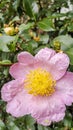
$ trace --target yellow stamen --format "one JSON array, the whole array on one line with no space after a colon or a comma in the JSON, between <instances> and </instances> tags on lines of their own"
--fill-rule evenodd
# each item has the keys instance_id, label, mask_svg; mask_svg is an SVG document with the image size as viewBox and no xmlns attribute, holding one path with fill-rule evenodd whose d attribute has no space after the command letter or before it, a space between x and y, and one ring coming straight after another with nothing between
<instances>
[{"instance_id":1,"label":"yellow stamen","mask_svg":"<svg viewBox=\"0 0 73 130\"><path fill-rule=\"evenodd\" d=\"M36 68L38 69L32 70L26 75L25 86L26 90L27 89L29 94L32 94L36 96L38 95L43 96L48 96L52 95L55 91L55 86L56 82L53 78L51 74L45 70L40 68Z\"/></svg>"},{"instance_id":2,"label":"yellow stamen","mask_svg":"<svg viewBox=\"0 0 73 130\"><path fill-rule=\"evenodd\" d=\"M47 118L45 121L44 119L44 123L51 123L51 120L50 122Z\"/></svg>"}]
</instances>

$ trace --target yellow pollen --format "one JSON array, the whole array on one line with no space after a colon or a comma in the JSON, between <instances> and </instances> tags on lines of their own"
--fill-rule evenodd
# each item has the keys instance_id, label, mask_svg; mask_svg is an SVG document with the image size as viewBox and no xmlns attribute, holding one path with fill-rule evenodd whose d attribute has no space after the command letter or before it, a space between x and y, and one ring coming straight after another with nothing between
<instances>
[{"instance_id":1,"label":"yellow pollen","mask_svg":"<svg viewBox=\"0 0 73 130\"><path fill-rule=\"evenodd\" d=\"M56 82L53 78L51 74L45 70L41 68L36 68L38 69L32 70L26 75L25 85L25 89L26 88L29 94L33 94L35 96L39 95L42 96L48 96L52 95L55 91L55 88Z\"/></svg>"},{"instance_id":2,"label":"yellow pollen","mask_svg":"<svg viewBox=\"0 0 73 130\"><path fill-rule=\"evenodd\" d=\"M50 123L52 121L50 121L46 119L45 121L44 119L44 123Z\"/></svg>"}]
</instances>

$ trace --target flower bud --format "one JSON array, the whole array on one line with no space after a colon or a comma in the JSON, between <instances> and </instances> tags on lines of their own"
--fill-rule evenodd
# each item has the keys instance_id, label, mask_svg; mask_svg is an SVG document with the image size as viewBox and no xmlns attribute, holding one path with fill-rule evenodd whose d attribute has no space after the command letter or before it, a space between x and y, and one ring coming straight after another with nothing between
<instances>
[{"instance_id":1,"label":"flower bud","mask_svg":"<svg viewBox=\"0 0 73 130\"><path fill-rule=\"evenodd\" d=\"M9 25L8 24L4 24L4 28L8 27Z\"/></svg>"},{"instance_id":2,"label":"flower bud","mask_svg":"<svg viewBox=\"0 0 73 130\"><path fill-rule=\"evenodd\" d=\"M38 42L39 40L40 42L40 37L38 36L34 36L33 39Z\"/></svg>"},{"instance_id":3,"label":"flower bud","mask_svg":"<svg viewBox=\"0 0 73 130\"><path fill-rule=\"evenodd\" d=\"M15 27L15 33L18 33L19 32L19 28L17 27Z\"/></svg>"},{"instance_id":4,"label":"flower bud","mask_svg":"<svg viewBox=\"0 0 73 130\"><path fill-rule=\"evenodd\" d=\"M12 21L10 21L9 24L10 27L12 25Z\"/></svg>"},{"instance_id":5,"label":"flower bud","mask_svg":"<svg viewBox=\"0 0 73 130\"><path fill-rule=\"evenodd\" d=\"M31 31L29 31L29 35L32 37L34 37L34 33Z\"/></svg>"},{"instance_id":6,"label":"flower bud","mask_svg":"<svg viewBox=\"0 0 73 130\"><path fill-rule=\"evenodd\" d=\"M54 49L58 52L60 49L61 51L61 43L59 41L55 40L53 44L54 45Z\"/></svg>"},{"instance_id":7,"label":"flower bud","mask_svg":"<svg viewBox=\"0 0 73 130\"><path fill-rule=\"evenodd\" d=\"M2 36L2 33L0 33L0 36Z\"/></svg>"},{"instance_id":8,"label":"flower bud","mask_svg":"<svg viewBox=\"0 0 73 130\"><path fill-rule=\"evenodd\" d=\"M4 30L7 35L11 35L11 36L15 34L15 30L14 27L7 27L5 28L4 29Z\"/></svg>"}]
</instances>

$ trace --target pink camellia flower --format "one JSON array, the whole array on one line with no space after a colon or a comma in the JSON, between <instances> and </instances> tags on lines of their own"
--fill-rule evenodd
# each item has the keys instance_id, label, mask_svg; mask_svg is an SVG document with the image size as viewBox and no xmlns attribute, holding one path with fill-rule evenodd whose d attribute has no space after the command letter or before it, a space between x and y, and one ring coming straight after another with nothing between
<instances>
[{"instance_id":1,"label":"pink camellia flower","mask_svg":"<svg viewBox=\"0 0 73 130\"><path fill-rule=\"evenodd\" d=\"M15 79L5 84L4 85L1 91L2 97L3 100L7 102L7 106L6 111L15 117L20 117L29 114L31 114L32 117L36 119L37 123L47 126L51 124L51 122L57 122L61 121L64 117L65 115L66 105L69 106L72 104L73 100L73 74L72 72L68 72L67 69L69 65L69 59L67 55L63 53L57 53L53 50L48 48L43 48L45 49L41 49L35 56L33 56L29 53L25 51L18 54L18 62L14 64L10 67L10 73L13 77Z\"/></svg>"}]
</instances>

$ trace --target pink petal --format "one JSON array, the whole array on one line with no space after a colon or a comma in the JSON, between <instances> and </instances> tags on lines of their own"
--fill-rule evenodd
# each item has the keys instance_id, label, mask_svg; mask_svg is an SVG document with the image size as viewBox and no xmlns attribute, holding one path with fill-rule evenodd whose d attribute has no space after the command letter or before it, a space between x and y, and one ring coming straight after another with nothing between
<instances>
[{"instance_id":1,"label":"pink petal","mask_svg":"<svg viewBox=\"0 0 73 130\"><path fill-rule=\"evenodd\" d=\"M63 76L64 77L60 79L57 83L56 89L57 89L64 103L69 106L73 103L73 73L72 72L68 72Z\"/></svg>"},{"instance_id":2,"label":"pink petal","mask_svg":"<svg viewBox=\"0 0 73 130\"><path fill-rule=\"evenodd\" d=\"M2 88L1 92L2 98L3 100L8 102L9 101L13 99L14 98L16 94L22 90L22 88L24 81L23 79L16 79L18 80L13 80L5 84L4 85Z\"/></svg>"},{"instance_id":3,"label":"pink petal","mask_svg":"<svg viewBox=\"0 0 73 130\"><path fill-rule=\"evenodd\" d=\"M69 59L67 55L63 53L58 53L54 55L50 60L48 64L49 67L50 65L50 71L54 78L54 79L59 80L65 73L69 65Z\"/></svg>"},{"instance_id":4,"label":"pink petal","mask_svg":"<svg viewBox=\"0 0 73 130\"><path fill-rule=\"evenodd\" d=\"M64 111L65 113L65 106L64 106L58 96L57 98L56 95L54 97L50 97L50 100L46 98L41 97L40 99L40 97L38 98L33 96L29 94L26 94L25 90L23 89L21 92L17 93L17 94L9 103L8 101L7 108L7 112L11 114L12 116L19 117L23 116L27 114L31 114L37 121L37 122L42 124L43 125L48 126L46 125L50 125L51 121L57 121L55 122L62 120L65 114Z\"/></svg>"},{"instance_id":5,"label":"pink petal","mask_svg":"<svg viewBox=\"0 0 73 130\"><path fill-rule=\"evenodd\" d=\"M45 126L49 126L51 123L52 122L58 122L62 120L63 120L63 119L65 115L65 111L63 114L61 111L58 113L54 113L49 115L45 117L42 117L37 119L37 123L41 124Z\"/></svg>"},{"instance_id":6,"label":"pink petal","mask_svg":"<svg viewBox=\"0 0 73 130\"><path fill-rule=\"evenodd\" d=\"M29 73L30 70L35 70L33 69L41 68L46 69L47 68L46 64L41 63L43 62L38 61L38 63L36 60L34 64L25 65L21 63L18 62L18 63L13 64L10 68L9 72L11 75L12 76L16 79L19 78L24 78L25 79L26 74Z\"/></svg>"},{"instance_id":7,"label":"pink petal","mask_svg":"<svg viewBox=\"0 0 73 130\"><path fill-rule=\"evenodd\" d=\"M24 88L21 92L17 93L17 95L11 100L13 101L8 102L6 111L11 114L11 115L15 117L19 117L23 116L27 114L30 114L29 107L30 100L32 96L28 94L26 94L26 91L25 93Z\"/></svg>"},{"instance_id":8,"label":"pink petal","mask_svg":"<svg viewBox=\"0 0 73 130\"><path fill-rule=\"evenodd\" d=\"M42 49L36 54L35 59L40 62L40 66L50 72L53 76L55 80L57 80L61 78L65 73L69 65L69 59L67 55L63 53L54 53L56 52L51 49L45 48L46 49Z\"/></svg>"},{"instance_id":9,"label":"pink petal","mask_svg":"<svg viewBox=\"0 0 73 130\"><path fill-rule=\"evenodd\" d=\"M25 78L25 76L29 71L29 70L33 68L33 65L30 65L28 66L21 63L17 63L13 64L10 68L9 72L15 79L20 78Z\"/></svg>"},{"instance_id":10,"label":"pink petal","mask_svg":"<svg viewBox=\"0 0 73 130\"><path fill-rule=\"evenodd\" d=\"M58 122L64 119L65 115L65 112L61 112L61 110L59 113L57 112L49 115L49 119L53 122Z\"/></svg>"},{"instance_id":11,"label":"pink petal","mask_svg":"<svg viewBox=\"0 0 73 130\"><path fill-rule=\"evenodd\" d=\"M44 117L50 114L54 115L53 114L62 111L60 112L65 112L65 106L61 99L60 100L59 94L57 97L56 93L51 96L49 97L40 97L42 96L35 97L34 95L30 103L30 106L33 106L31 107L30 108L31 114L34 118L38 119L39 118Z\"/></svg>"},{"instance_id":12,"label":"pink petal","mask_svg":"<svg viewBox=\"0 0 73 130\"><path fill-rule=\"evenodd\" d=\"M45 117L44 117L37 119L37 123L42 125L47 126L51 125L51 121L49 117L49 116Z\"/></svg>"},{"instance_id":13,"label":"pink petal","mask_svg":"<svg viewBox=\"0 0 73 130\"><path fill-rule=\"evenodd\" d=\"M48 61L53 55L54 57L55 51L46 47L47 48L42 49L35 55L35 59L39 60L40 61L44 61L42 62Z\"/></svg>"},{"instance_id":14,"label":"pink petal","mask_svg":"<svg viewBox=\"0 0 73 130\"><path fill-rule=\"evenodd\" d=\"M18 60L21 64L22 63L26 65L31 64L34 62L34 58L30 53L25 51L26 52L20 52L22 53L18 54Z\"/></svg>"}]
</instances>

